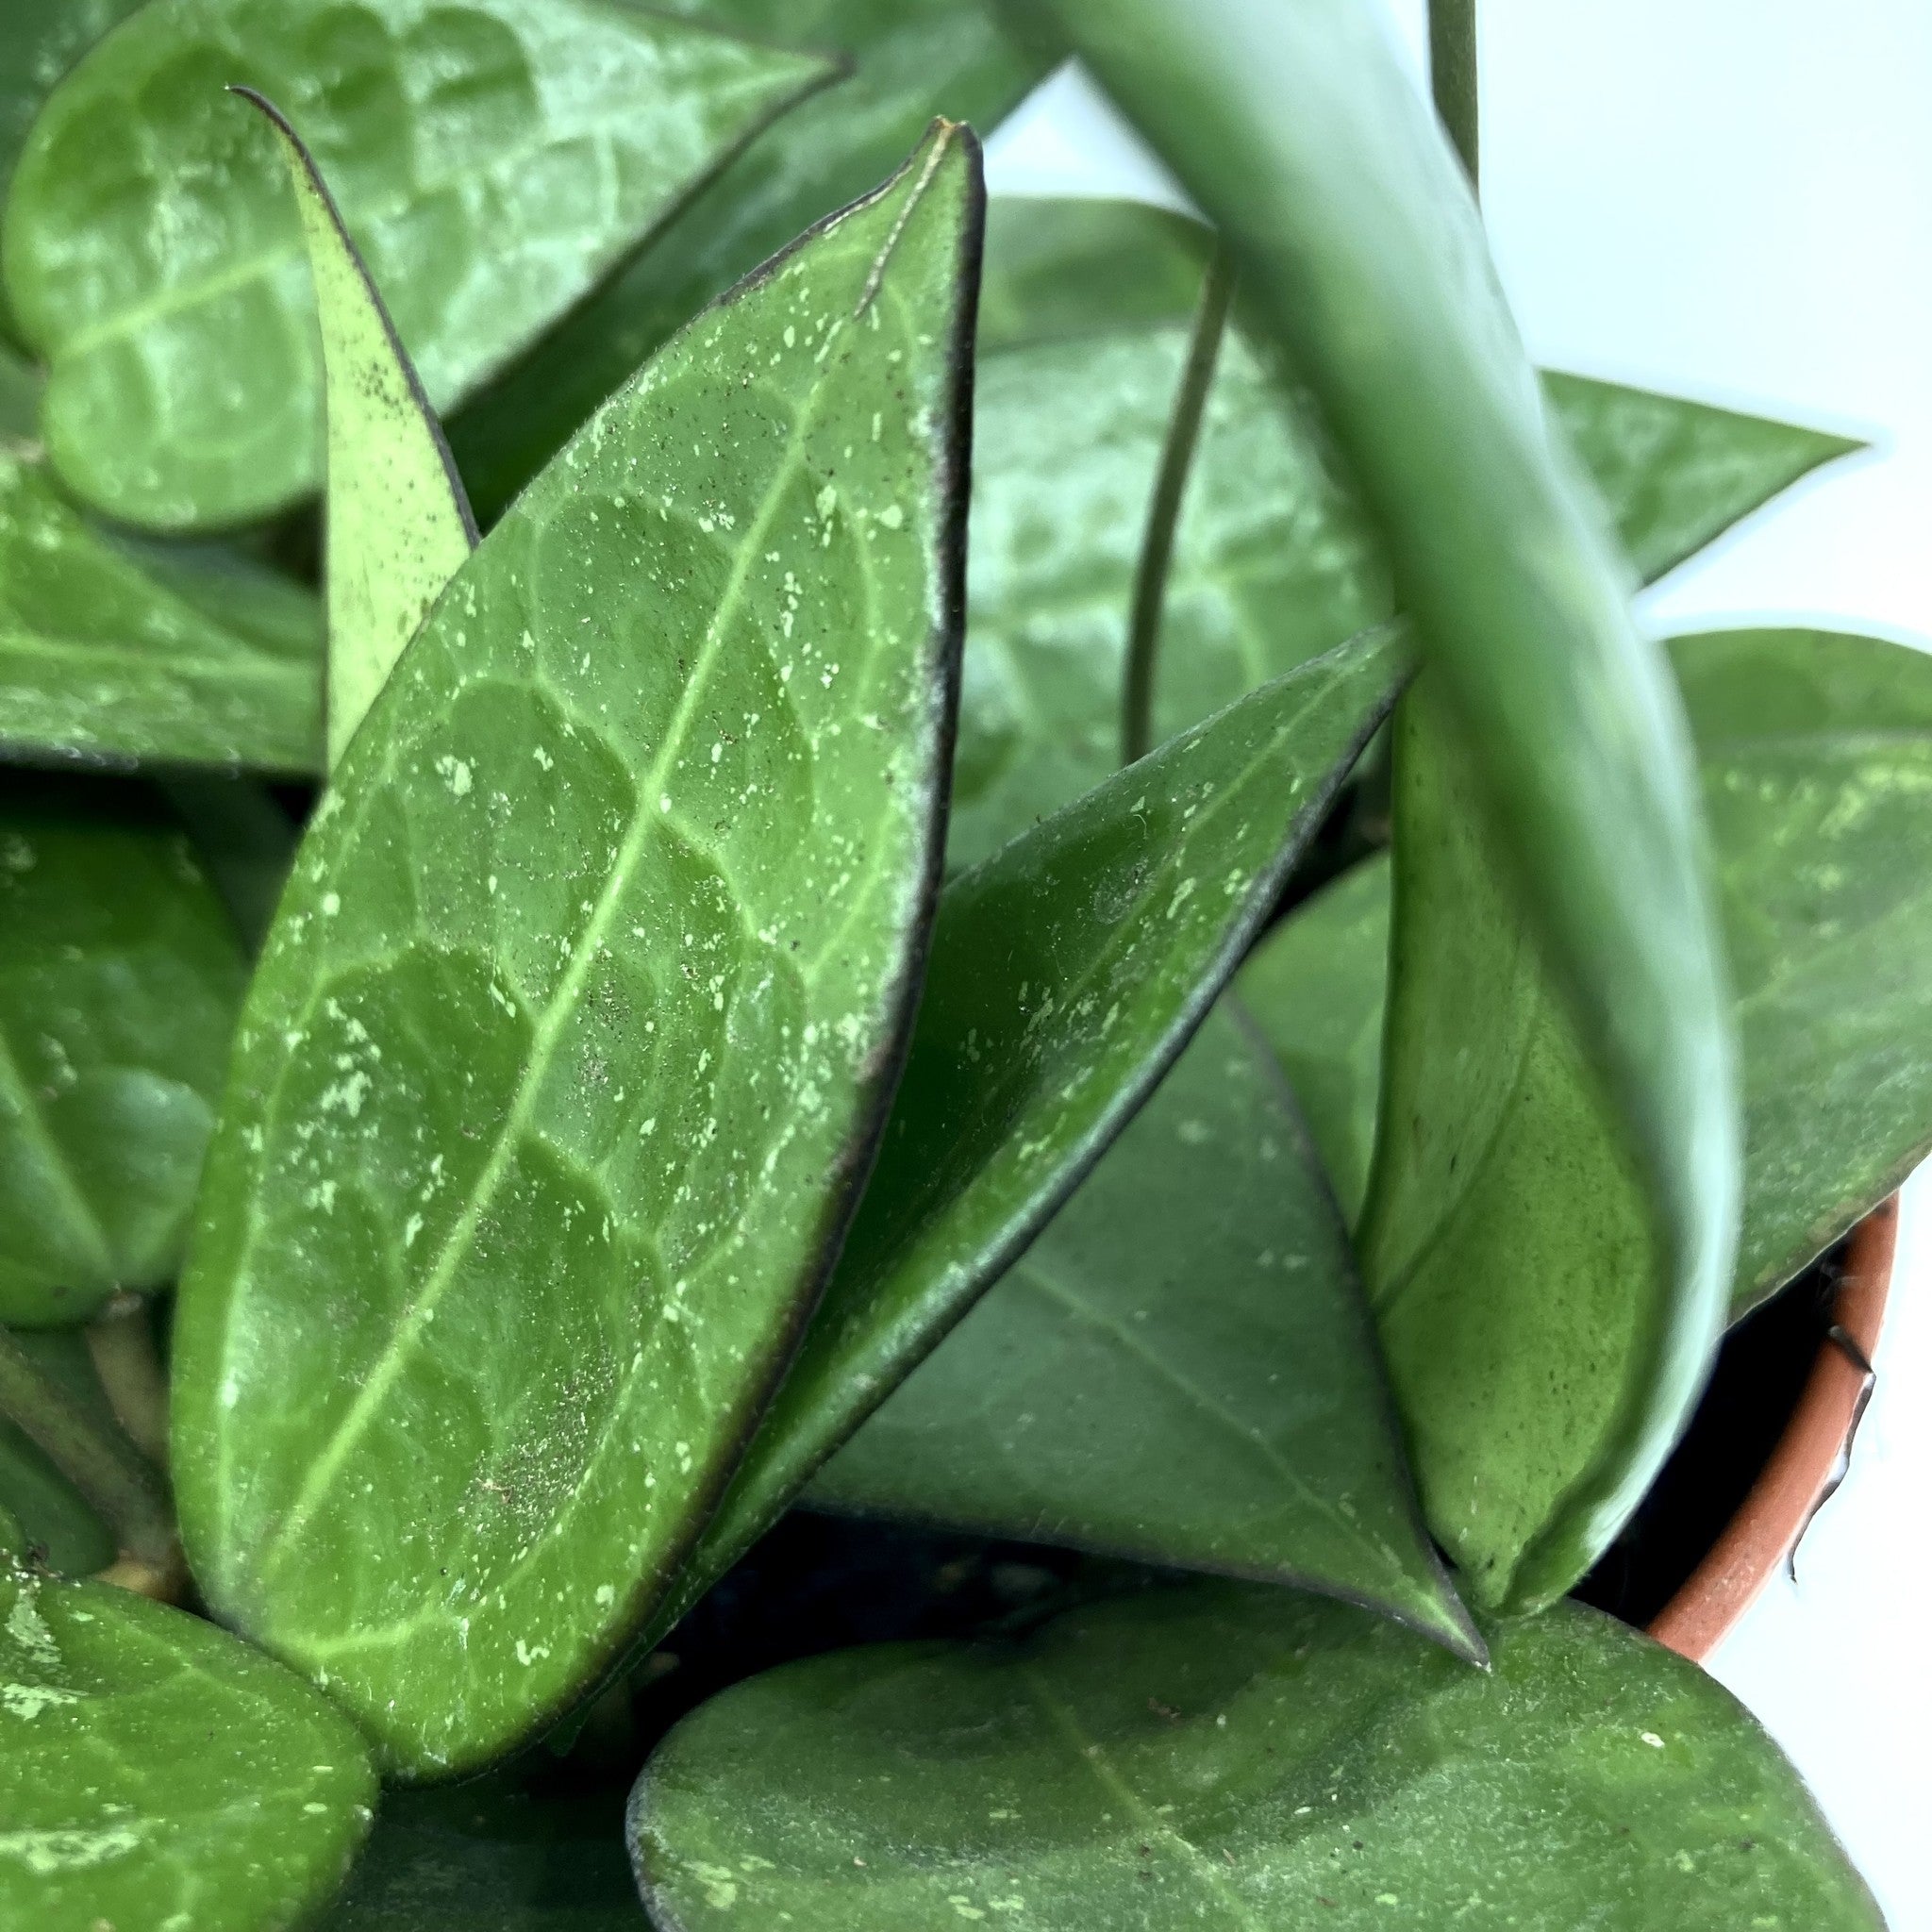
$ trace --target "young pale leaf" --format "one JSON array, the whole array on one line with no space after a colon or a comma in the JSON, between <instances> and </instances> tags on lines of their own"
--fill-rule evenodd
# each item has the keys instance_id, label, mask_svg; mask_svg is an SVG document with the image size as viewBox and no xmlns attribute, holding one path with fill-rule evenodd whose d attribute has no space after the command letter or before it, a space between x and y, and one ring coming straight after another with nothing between
<instances>
[{"instance_id":1,"label":"young pale leaf","mask_svg":"<svg viewBox=\"0 0 1932 1932\"><path fill-rule=\"evenodd\" d=\"M622 1789L581 1795L536 1794L485 1779L447 1790L404 1791L386 1797L374 1834L341 1898L321 1924L320 1932L648 1932L624 1847Z\"/></svg>"},{"instance_id":2,"label":"young pale leaf","mask_svg":"<svg viewBox=\"0 0 1932 1932\"><path fill-rule=\"evenodd\" d=\"M388 0L377 16L320 0L156 0L84 58L46 103L23 153L6 214L4 271L25 336L50 365L43 433L57 468L84 498L127 521L169 529L226 524L263 514L316 487L322 475L321 372L301 233L267 126L224 90L239 85L302 106L301 125L439 408L475 390L582 296L770 120L836 72L824 59L756 45L607 0Z\"/></svg>"},{"instance_id":3,"label":"young pale leaf","mask_svg":"<svg viewBox=\"0 0 1932 1932\"><path fill-rule=\"evenodd\" d=\"M233 928L181 832L151 814L72 784L10 775L0 788L0 1321L25 1325L63 1324L84 1320L118 1289L152 1290L171 1280L182 1249L246 974Z\"/></svg>"},{"instance_id":4,"label":"young pale leaf","mask_svg":"<svg viewBox=\"0 0 1932 1932\"><path fill-rule=\"evenodd\" d=\"M1242 1003L1285 1071L1307 1117L1308 1127L1344 1213L1352 1224L1362 1203L1374 1147L1388 976L1390 862L1385 853L1370 858L1313 895L1258 944L1235 982Z\"/></svg>"},{"instance_id":5,"label":"young pale leaf","mask_svg":"<svg viewBox=\"0 0 1932 1932\"><path fill-rule=\"evenodd\" d=\"M333 769L408 642L477 541L476 526L441 431L400 340L312 158L276 107L249 92L276 132L295 195L314 284L324 358L326 428L327 758Z\"/></svg>"},{"instance_id":6,"label":"young pale leaf","mask_svg":"<svg viewBox=\"0 0 1932 1932\"><path fill-rule=\"evenodd\" d=\"M314 608L300 592L238 562L162 561L109 541L64 503L41 465L0 450L0 746L15 758L205 764L306 774L321 768L320 641L298 622Z\"/></svg>"},{"instance_id":7,"label":"young pale leaf","mask_svg":"<svg viewBox=\"0 0 1932 1932\"><path fill-rule=\"evenodd\" d=\"M1015 199L992 204L976 408L972 596L951 846L954 863L970 864L1103 778L1118 752L1123 658L1135 565L1206 254L1200 224L1134 204ZM1156 735L1169 735L1393 608L1381 548L1340 479L1307 402L1260 363L1237 328L1224 342L1176 537L1156 685ZM1545 397L1590 470L1633 555L1654 575L1814 466L1853 447L1839 438L1581 377L1546 375Z\"/></svg>"},{"instance_id":8,"label":"young pale leaf","mask_svg":"<svg viewBox=\"0 0 1932 1932\"><path fill-rule=\"evenodd\" d=\"M1882 1932L1882 1918L1791 1766L1731 1695L1695 1667L1597 1612L1568 1604L1535 1621L1490 1627L1493 1673L1474 1672L1404 1630L1336 1603L1253 1587L1203 1582L1071 1611L1019 1646L891 1645L850 1650L777 1669L724 1692L672 1731L631 1797L632 1856L659 1932L785 1924L795 1932L938 1932L963 1921L1076 1932L1158 1932L1182 1925L1375 1932L1591 1926L1593 1932Z\"/></svg>"},{"instance_id":9,"label":"young pale leaf","mask_svg":"<svg viewBox=\"0 0 1932 1932\"><path fill-rule=\"evenodd\" d=\"M115 1538L94 1510L33 1441L15 1424L0 1418L0 1504L15 1520L22 1538L20 1553L31 1551L42 1564L71 1576L87 1576L112 1564L118 1551ZM84 1338L78 1330L21 1331L10 1338L39 1369L98 1424L116 1426Z\"/></svg>"},{"instance_id":10,"label":"young pale leaf","mask_svg":"<svg viewBox=\"0 0 1932 1932\"><path fill-rule=\"evenodd\" d=\"M852 71L835 86L779 121L674 218L651 247L576 309L449 425L458 464L487 521L500 511L607 394L692 313L823 212L861 194L895 164L936 113L986 129L997 125L1054 63L1032 41L1024 12L998 0L668 0L669 11L758 42L837 51Z\"/></svg>"},{"instance_id":11,"label":"young pale leaf","mask_svg":"<svg viewBox=\"0 0 1932 1932\"><path fill-rule=\"evenodd\" d=\"M908 1072L862 1208L801 1353L655 1629L665 1629L779 1514L804 1484L1022 1253L1152 1091L1224 986L1365 741L1385 715L1407 663L1398 639L1372 632L1268 687L1125 771L947 888Z\"/></svg>"},{"instance_id":12,"label":"young pale leaf","mask_svg":"<svg viewBox=\"0 0 1932 1932\"><path fill-rule=\"evenodd\" d=\"M57 1583L0 1563L0 1901L7 1924L51 1932L192 1925L194 1932L270 1932L304 1922L339 1886L368 1829L377 1788L367 1747L346 1718L278 1664L205 1622L109 1586Z\"/></svg>"},{"instance_id":13,"label":"young pale leaf","mask_svg":"<svg viewBox=\"0 0 1932 1932\"><path fill-rule=\"evenodd\" d=\"M806 1500L822 1507L879 1512L993 1535L1067 1543L1153 1562L1298 1584L1380 1608L1472 1657L1481 1647L1423 1530L1346 1234L1282 1077L1238 1007L1222 1002L1139 1115L1033 1245L816 1477Z\"/></svg>"},{"instance_id":14,"label":"young pale leaf","mask_svg":"<svg viewBox=\"0 0 1932 1932\"><path fill-rule=\"evenodd\" d=\"M942 125L893 182L819 229L691 326L607 407L475 553L384 687L312 825L251 990L176 1330L175 1447L184 1538L215 1608L331 1687L402 1776L462 1770L505 1751L574 1696L648 1613L733 1465L836 1254L904 1054L935 890L957 664L967 377L981 195L972 135Z\"/></svg>"}]
</instances>

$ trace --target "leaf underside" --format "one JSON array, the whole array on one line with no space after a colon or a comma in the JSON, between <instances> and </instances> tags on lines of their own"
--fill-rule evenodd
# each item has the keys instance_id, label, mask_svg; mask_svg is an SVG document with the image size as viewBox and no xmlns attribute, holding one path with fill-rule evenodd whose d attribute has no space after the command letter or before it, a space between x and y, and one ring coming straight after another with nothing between
<instances>
[{"instance_id":1,"label":"leaf underside","mask_svg":"<svg viewBox=\"0 0 1932 1932\"><path fill-rule=\"evenodd\" d=\"M330 1687L401 1775L450 1774L500 1754L570 1700L646 1614L715 1497L815 1297L865 1170L904 1048L936 880L958 645L964 385L978 240L978 159L970 134L942 126L893 182L823 227L693 325L617 396L475 553L391 675L315 818L254 981L182 1294L176 1346L175 1460L190 1559L215 1609Z\"/></svg>"},{"instance_id":2,"label":"leaf underside","mask_svg":"<svg viewBox=\"0 0 1932 1932\"><path fill-rule=\"evenodd\" d=\"M754 45L640 9L575 0L386 0L379 9L323 0L156 0L84 58L49 99L23 152L7 209L5 277L21 328L50 366L42 434L60 475L84 499L126 521L164 528L209 527L261 516L313 490L322 479L321 372L302 238L267 127L224 90L242 85L291 106L438 408L471 392L607 275L746 141L834 70L820 58Z\"/></svg>"},{"instance_id":3,"label":"leaf underside","mask_svg":"<svg viewBox=\"0 0 1932 1932\"><path fill-rule=\"evenodd\" d=\"M850 1650L786 1666L727 1690L671 1732L631 1796L632 1857L659 1932L782 1924L797 1932L938 1932L963 1920L1075 1932L1162 1932L1175 1924L1323 1928L1584 1926L1613 1932L1730 1932L1751 1924L1794 1932L1878 1932L1882 1919L1796 1774L1747 1712L1703 1672L1599 1612L1563 1604L1533 1622L1490 1625L1493 1673L1474 1672L1407 1632L1342 1606L1278 1591L1202 1581L1069 1612L1019 1646L893 1644Z\"/></svg>"},{"instance_id":4,"label":"leaf underside","mask_svg":"<svg viewBox=\"0 0 1932 1932\"><path fill-rule=\"evenodd\" d=\"M1286 1086L1239 1007L1224 1000L1114 1146L1027 1252L821 1472L806 1496L816 1507L879 1513L1322 1590L1390 1612L1471 1656L1479 1646L1423 1531L1344 1228Z\"/></svg>"}]
</instances>

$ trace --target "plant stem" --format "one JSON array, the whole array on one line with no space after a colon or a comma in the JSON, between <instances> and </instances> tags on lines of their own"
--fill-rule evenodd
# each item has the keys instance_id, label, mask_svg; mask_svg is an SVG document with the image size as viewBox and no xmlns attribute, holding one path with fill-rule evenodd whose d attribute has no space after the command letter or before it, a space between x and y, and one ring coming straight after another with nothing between
<instances>
[{"instance_id":1,"label":"plant stem","mask_svg":"<svg viewBox=\"0 0 1932 1932\"><path fill-rule=\"evenodd\" d=\"M168 1441L168 1386L155 1348L150 1307L143 1296L125 1292L114 1297L86 1331L88 1346L101 1385L124 1431L143 1456L158 1467L165 1466Z\"/></svg>"},{"instance_id":2,"label":"plant stem","mask_svg":"<svg viewBox=\"0 0 1932 1932\"><path fill-rule=\"evenodd\" d=\"M120 1545L121 1558L108 1574L154 1595L179 1580L180 1559L172 1512L159 1475L119 1431L97 1425L46 1375L6 1329L0 1327L0 1413L17 1424L42 1451L111 1528Z\"/></svg>"},{"instance_id":3,"label":"plant stem","mask_svg":"<svg viewBox=\"0 0 1932 1932\"><path fill-rule=\"evenodd\" d=\"M1436 109L1463 162L1473 189L1479 181L1479 86L1478 81L1476 0L1428 0L1431 84Z\"/></svg>"},{"instance_id":4,"label":"plant stem","mask_svg":"<svg viewBox=\"0 0 1932 1932\"><path fill-rule=\"evenodd\" d=\"M1208 264L1181 383L1169 423L1134 583L1123 697L1122 762L1131 765L1151 748L1155 670L1175 527L1231 300L1234 279L1233 260L1224 244L1217 243Z\"/></svg>"}]
</instances>

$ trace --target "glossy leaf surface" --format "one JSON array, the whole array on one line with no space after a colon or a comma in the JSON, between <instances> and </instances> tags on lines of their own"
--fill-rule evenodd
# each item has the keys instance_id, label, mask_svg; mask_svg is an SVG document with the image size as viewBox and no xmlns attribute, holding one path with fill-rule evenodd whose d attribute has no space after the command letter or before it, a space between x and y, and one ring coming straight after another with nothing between
<instances>
[{"instance_id":1,"label":"glossy leaf surface","mask_svg":"<svg viewBox=\"0 0 1932 1932\"><path fill-rule=\"evenodd\" d=\"M0 1897L9 1923L47 1932L192 1925L195 1932L275 1932L306 1921L341 1881L368 1828L376 1785L366 1747L347 1719L281 1666L205 1622L109 1586L49 1582L0 1564Z\"/></svg>"},{"instance_id":2,"label":"glossy leaf surface","mask_svg":"<svg viewBox=\"0 0 1932 1932\"><path fill-rule=\"evenodd\" d=\"M85 1319L117 1289L155 1289L171 1279L180 1256L225 1072L246 971L233 929L182 833L132 802L101 801L83 788L11 774L0 788L0 1318L12 1324L62 1324Z\"/></svg>"},{"instance_id":3,"label":"glossy leaf surface","mask_svg":"<svg viewBox=\"0 0 1932 1932\"><path fill-rule=\"evenodd\" d=\"M92 1508L35 1443L12 1422L0 1418L0 1506L14 1519L22 1539L19 1551L32 1550L41 1562L70 1576L85 1576L110 1565L117 1553L115 1538ZM43 1374L96 1421L112 1425L112 1413L95 1374L85 1339L78 1329L20 1331L11 1338Z\"/></svg>"},{"instance_id":4,"label":"glossy leaf surface","mask_svg":"<svg viewBox=\"0 0 1932 1932\"><path fill-rule=\"evenodd\" d=\"M934 895L958 647L965 365L978 244L978 151L964 131L941 127L898 177L702 317L608 407L475 554L391 675L314 821L253 984L176 1328L175 1462L188 1552L211 1604L330 1687L403 1775L454 1772L500 1754L568 1702L648 1612L738 1455L835 1254L902 1058Z\"/></svg>"},{"instance_id":5,"label":"glossy leaf surface","mask_svg":"<svg viewBox=\"0 0 1932 1932\"><path fill-rule=\"evenodd\" d=\"M459 466L486 523L566 441L591 409L691 315L812 221L865 192L896 164L937 113L991 131L1054 63L1046 51L1030 43L1026 12L997 0L659 0L666 11L768 44L810 48L845 58L849 75L774 124L672 221L651 247L570 316L448 425Z\"/></svg>"},{"instance_id":6,"label":"glossy leaf surface","mask_svg":"<svg viewBox=\"0 0 1932 1932\"><path fill-rule=\"evenodd\" d=\"M301 233L268 128L225 89L245 85L291 107L438 408L470 392L579 298L770 119L830 75L824 60L741 42L603 0L390 0L378 8L323 0L157 0L78 65L50 99L23 153L6 214L6 281L22 330L49 364L44 439L61 475L88 500L127 521L171 528L229 524L263 514L315 488L322 478L321 371Z\"/></svg>"},{"instance_id":7,"label":"glossy leaf surface","mask_svg":"<svg viewBox=\"0 0 1932 1932\"><path fill-rule=\"evenodd\" d=\"M408 641L477 541L475 525L441 431L386 309L311 157L276 108L255 96L277 134L298 208L314 284L323 351L326 423L327 755L333 768Z\"/></svg>"},{"instance_id":8,"label":"glossy leaf surface","mask_svg":"<svg viewBox=\"0 0 1932 1932\"><path fill-rule=\"evenodd\" d=\"M1020 1647L904 1644L856 1649L781 1668L726 1691L675 1729L647 1767L632 1797L633 1856L660 1932L785 1924L799 1932L941 1932L964 1922L1081 1932L1163 1932L1175 1925L1400 1929L1591 1927L1596 1932L1877 1931L1883 1922L1793 1770L1732 1696L1695 1667L1597 1612L1568 1604L1533 1622L1491 1626L1493 1674L1472 1670L1400 1628L1321 1599L1238 1585L1198 1583L1068 1612Z\"/></svg>"},{"instance_id":9,"label":"glossy leaf surface","mask_svg":"<svg viewBox=\"0 0 1932 1932\"><path fill-rule=\"evenodd\" d=\"M321 1932L648 1932L625 1852L621 1792L600 1791L580 1796L537 1795L487 1780L449 1790L387 1795L375 1832L340 1901L321 1922Z\"/></svg>"},{"instance_id":10,"label":"glossy leaf surface","mask_svg":"<svg viewBox=\"0 0 1932 1932\"><path fill-rule=\"evenodd\" d=\"M800 1355L656 1629L694 1601L775 1518L819 1467L1017 1257L1132 1117L1222 989L1366 739L1385 714L1407 664L1398 640L1372 632L1269 687L1126 771L947 887L907 1075L858 1217Z\"/></svg>"},{"instance_id":11,"label":"glossy leaf surface","mask_svg":"<svg viewBox=\"0 0 1932 1932\"><path fill-rule=\"evenodd\" d=\"M1260 942L1237 977L1237 987L1244 1008L1276 1056L1304 1111L1311 1136L1346 1217L1352 1223L1361 1205L1374 1142L1388 976L1390 861L1376 854L1314 894Z\"/></svg>"},{"instance_id":12,"label":"glossy leaf surface","mask_svg":"<svg viewBox=\"0 0 1932 1932\"><path fill-rule=\"evenodd\" d=\"M1422 1528L1344 1227L1282 1077L1238 1006L1221 1003L1142 1109L1027 1252L819 1474L806 1498L820 1507L907 1517L988 1535L1067 1543L1158 1563L1299 1584L1380 1607L1468 1655L1476 1641Z\"/></svg>"},{"instance_id":13,"label":"glossy leaf surface","mask_svg":"<svg viewBox=\"0 0 1932 1932\"><path fill-rule=\"evenodd\" d=\"M307 774L321 761L321 656L311 600L233 560L155 558L113 542L84 521L56 491L43 467L0 451L0 743L12 758L126 763L148 760Z\"/></svg>"},{"instance_id":14,"label":"glossy leaf surface","mask_svg":"<svg viewBox=\"0 0 1932 1932\"><path fill-rule=\"evenodd\" d=\"M1199 224L1136 204L1016 197L993 202L981 325L969 634L950 855L967 865L1103 778L1117 757L1123 657L1136 561L1206 250ZM1156 684L1158 737L1187 727L1244 691L1334 643L1393 608L1380 547L1336 475L1307 404L1269 373L1237 329L1224 344L1179 522ZM1544 375L1546 399L1588 468L1633 556L1654 575L1803 474L1852 445L1816 432L1574 375Z\"/></svg>"}]
</instances>

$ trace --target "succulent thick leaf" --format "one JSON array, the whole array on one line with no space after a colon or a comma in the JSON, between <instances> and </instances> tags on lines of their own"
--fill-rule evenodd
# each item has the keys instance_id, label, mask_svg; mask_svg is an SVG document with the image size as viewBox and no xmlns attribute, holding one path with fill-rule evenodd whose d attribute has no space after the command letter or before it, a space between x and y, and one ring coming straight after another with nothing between
<instances>
[{"instance_id":1,"label":"succulent thick leaf","mask_svg":"<svg viewBox=\"0 0 1932 1932\"><path fill-rule=\"evenodd\" d=\"M1388 975L1390 861L1376 854L1315 893L1263 940L1244 965L1236 982L1243 1008L1275 1054L1304 1110L1310 1133L1345 1215L1352 1223L1362 1202L1374 1143Z\"/></svg>"},{"instance_id":2,"label":"succulent thick leaf","mask_svg":"<svg viewBox=\"0 0 1932 1932\"><path fill-rule=\"evenodd\" d=\"M458 461L486 523L542 467L594 406L692 313L818 216L865 192L898 161L936 113L989 130L1046 74L1053 60L1028 38L1023 10L995 0L658 0L673 14L761 42L832 51L851 64L848 77L776 123L677 216L649 249L576 310L449 425Z\"/></svg>"},{"instance_id":3,"label":"succulent thick leaf","mask_svg":"<svg viewBox=\"0 0 1932 1932\"><path fill-rule=\"evenodd\" d=\"M387 0L379 8L324 0L156 0L85 58L50 98L23 152L7 209L5 274L19 325L50 365L43 434L59 473L83 497L125 520L169 529L232 523L262 514L315 488L322 476L321 369L302 235L267 125L225 89L242 85L291 104L438 408L468 394L581 297L772 118L832 75L830 64L600 0Z\"/></svg>"},{"instance_id":4,"label":"succulent thick leaf","mask_svg":"<svg viewBox=\"0 0 1932 1932\"><path fill-rule=\"evenodd\" d=\"M14 1520L21 1537L18 1553L31 1550L42 1564L72 1576L88 1575L111 1564L117 1554L116 1540L93 1509L32 1441L15 1424L0 1418L0 1505ZM39 1369L98 1424L115 1427L111 1410L95 1373L86 1340L78 1330L21 1331L11 1338Z\"/></svg>"},{"instance_id":5,"label":"succulent thick leaf","mask_svg":"<svg viewBox=\"0 0 1932 1932\"><path fill-rule=\"evenodd\" d=\"M296 200L314 284L324 358L326 427L327 756L333 767L427 612L476 544L477 529L441 429L375 285L308 152L275 107L253 95L276 132Z\"/></svg>"},{"instance_id":6,"label":"succulent thick leaf","mask_svg":"<svg viewBox=\"0 0 1932 1932\"><path fill-rule=\"evenodd\" d=\"M1791 629L1724 632L1676 639L1671 650L1698 744L1738 1003L1746 1099L1745 1211L1732 1311L1740 1314L1780 1285L1890 1192L1932 1147L1932 657L1879 639Z\"/></svg>"},{"instance_id":7,"label":"succulent thick leaf","mask_svg":"<svg viewBox=\"0 0 1932 1932\"><path fill-rule=\"evenodd\" d=\"M282 1666L202 1621L109 1586L53 1582L0 1563L0 1897L8 1924L47 1932L192 1925L195 1932L271 1932L305 1922L340 1883L370 1824L376 1785L367 1748L349 1721Z\"/></svg>"},{"instance_id":8,"label":"succulent thick leaf","mask_svg":"<svg viewBox=\"0 0 1932 1932\"><path fill-rule=\"evenodd\" d=\"M180 830L133 808L100 800L78 787L12 774L0 783L0 1320L15 1324L62 1324L83 1320L118 1289L151 1290L172 1279L181 1251L219 1096L246 971L233 928Z\"/></svg>"},{"instance_id":9,"label":"succulent thick leaf","mask_svg":"<svg viewBox=\"0 0 1932 1932\"><path fill-rule=\"evenodd\" d=\"M910 1060L873 1179L830 1287L791 1373L656 1629L662 1631L774 1520L806 1482L1027 1246L1157 1085L1223 987L1363 744L1385 714L1407 663L1397 639L1372 632L1257 693L1140 762L947 887Z\"/></svg>"},{"instance_id":10,"label":"succulent thick leaf","mask_svg":"<svg viewBox=\"0 0 1932 1932\"><path fill-rule=\"evenodd\" d=\"M810 1503L1087 1548L1169 1565L1299 1584L1384 1609L1470 1656L1478 1646L1422 1527L1344 1228L1281 1075L1238 1007L1219 1005L1139 1115L1032 1246L827 1465L806 1494Z\"/></svg>"},{"instance_id":11,"label":"succulent thick leaf","mask_svg":"<svg viewBox=\"0 0 1932 1932\"><path fill-rule=\"evenodd\" d=\"M1199 223L1130 203L1016 198L994 201L981 322L969 632L951 848L954 863L970 863L1100 780L1117 756L1124 653L1136 562L1206 255ZM1236 695L1389 613L1392 604L1381 550L1325 452L1309 406L1264 369L1238 328L1224 343L1176 535L1156 686L1158 737L1186 727ZM1572 375L1545 375L1545 397L1592 475L1626 543L1650 575L1668 567L1815 465L1852 446L1816 432Z\"/></svg>"},{"instance_id":12,"label":"succulent thick leaf","mask_svg":"<svg viewBox=\"0 0 1932 1932\"><path fill-rule=\"evenodd\" d=\"M375 1832L341 1899L321 1923L320 1932L648 1932L625 1851L621 1790L576 1795L539 1795L487 1779L447 1790L404 1791L386 1797Z\"/></svg>"},{"instance_id":13,"label":"succulent thick leaf","mask_svg":"<svg viewBox=\"0 0 1932 1932\"><path fill-rule=\"evenodd\" d=\"M312 825L251 989L177 1324L175 1422L183 1530L202 1587L221 1614L329 1685L403 1775L458 1770L503 1752L575 1695L648 1612L733 1465L836 1254L903 1056L934 898L957 665L967 365L979 229L978 154L969 133L942 125L900 175L706 313L607 407L476 551L410 645L354 741Z\"/></svg>"},{"instance_id":14,"label":"succulent thick leaf","mask_svg":"<svg viewBox=\"0 0 1932 1932\"><path fill-rule=\"evenodd\" d=\"M1793 1770L1741 1706L1700 1670L1600 1613L1569 1604L1534 1622L1491 1626L1492 1674L1474 1671L1403 1630L1343 1606L1277 1591L1204 1582L1074 1610L1019 1646L891 1645L851 1650L780 1668L728 1690L678 1725L650 1761L631 1798L632 1857L659 1932L785 1924L795 1932L941 1932L963 1922L1077 1932L1161 1932L1182 1925L1422 1932L1590 1926L1596 1932L1879 1931L1883 1920Z\"/></svg>"},{"instance_id":15,"label":"succulent thick leaf","mask_svg":"<svg viewBox=\"0 0 1932 1932\"><path fill-rule=\"evenodd\" d=\"M212 764L304 774L322 760L320 644L292 620L314 609L298 592L245 567L198 559L170 565L116 544L90 526L56 491L42 466L0 451L0 746L15 758Z\"/></svg>"}]
</instances>

